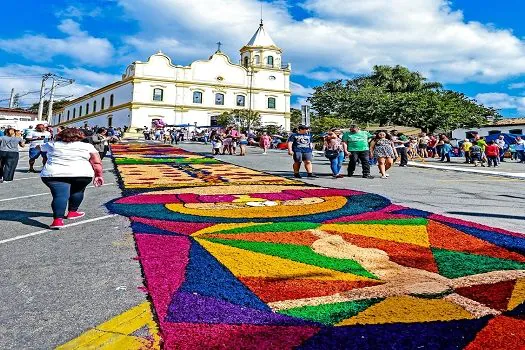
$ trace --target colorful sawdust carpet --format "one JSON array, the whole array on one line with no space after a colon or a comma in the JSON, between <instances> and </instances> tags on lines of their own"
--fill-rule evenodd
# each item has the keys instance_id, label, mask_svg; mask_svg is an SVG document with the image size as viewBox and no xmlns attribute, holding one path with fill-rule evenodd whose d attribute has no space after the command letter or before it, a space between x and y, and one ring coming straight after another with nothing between
<instances>
[{"instance_id":1,"label":"colorful sawdust carpet","mask_svg":"<svg viewBox=\"0 0 525 350\"><path fill-rule=\"evenodd\" d=\"M394 205L388 199L374 194L348 190L317 187L233 165L171 147L132 144L112 146L125 197L108 204L112 211L130 217L147 289L158 319L165 349L217 348L230 349L367 349L422 349L516 349L525 347L525 238L520 234Z\"/></svg>"}]
</instances>

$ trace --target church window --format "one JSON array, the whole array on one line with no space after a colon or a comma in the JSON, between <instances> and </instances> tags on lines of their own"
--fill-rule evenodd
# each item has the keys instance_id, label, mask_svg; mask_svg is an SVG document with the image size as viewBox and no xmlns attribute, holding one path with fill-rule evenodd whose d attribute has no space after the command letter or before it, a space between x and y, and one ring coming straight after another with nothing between
<instances>
[{"instance_id":1,"label":"church window","mask_svg":"<svg viewBox=\"0 0 525 350\"><path fill-rule=\"evenodd\" d=\"M194 91L193 94L193 103L200 104L202 103L202 92L198 91Z\"/></svg>"},{"instance_id":2,"label":"church window","mask_svg":"<svg viewBox=\"0 0 525 350\"><path fill-rule=\"evenodd\" d=\"M255 55L254 58L255 64L258 64L256 65L260 64L260 57L259 55Z\"/></svg>"},{"instance_id":3,"label":"church window","mask_svg":"<svg viewBox=\"0 0 525 350\"><path fill-rule=\"evenodd\" d=\"M163 89L158 88L154 88L156 89L153 89L153 100L156 101L163 101Z\"/></svg>"},{"instance_id":4,"label":"church window","mask_svg":"<svg viewBox=\"0 0 525 350\"><path fill-rule=\"evenodd\" d=\"M67 120L71 119L70 118L70 110L68 110L67 113Z\"/></svg>"},{"instance_id":5,"label":"church window","mask_svg":"<svg viewBox=\"0 0 525 350\"><path fill-rule=\"evenodd\" d=\"M79 109L79 117L82 116L82 106L80 106Z\"/></svg>"},{"instance_id":6,"label":"church window","mask_svg":"<svg viewBox=\"0 0 525 350\"><path fill-rule=\"evenodd\" d=\"M110 98L109 107L113 107L114 103L114 95L112 94L111 93Z\"/></svg>"},{"instance_id":7,"label":"church window","mask_svg":"<svg viewBox=\"0 0 525 350\"><path fill-rule=\"evenodd\" d=\"M224 105L224 94L220 93L216 93L215 96L215 105Z\"/></svg>"},{"instance_id":8,"label":"church window","mask_svg":"<svg viewBox=\"0 0 525 350\"><path fill-rule=\"evenodd\" d=\"M77 117L76 116L76 110L74 107L73 112L73 118Z\"/></svg>"},{"instance_id":9,"label":"church window","mask_svg":"<svg viewBox=\"0 0 525 350\"><path fill-rule=\"evenodd\" d=\"M249 59L246 55L244 58L244 66L247 67L249 66Z\"/></svg>"},{"instance_id":10,"label":"church window","mask_svg":"<svg viewBox=\"0 0 525 350\"><path fill-rule=\"evenodd\" d=\"M276 107L276 99L273 97L269 97L268 100L268 108L271 109L275 109Z\"/></svg>"},{"instance_id":11,"label":"church window","mask_svg":"<svg viewBox=\"0 0 525 350\"><path fill-rule=\"evenodd\" d=\"M272 56L268 56L267 59L267 65L271 67L275 66L274 65L274 57Z\"/></svg>"},{"instance_id":12,"label":"church window","mask_svg":"<svg viewBox=\"0 0 525 350\"><path fill-rule=\"evenodd\" d=\"M102 111L105 107L105 100L104 96L101 100L101 109Z\"/></svg>"},{"instance_id":13,"label":"church window","mask_svg":"<svg viewBox=\"0 0 525 350\"><path fill-rule=\"evenodd\" d=\"M97 102L95 99L93 102L93 112L96 112Z\"/></svg>"},{"instance_id":14,"label":"church window","mask_svg":"<svg viewBox=\"0 0 525 350\"><path fill-rule=\"evenodd\" d=\"M236 98L236 105L239 106L245 106L245 96L243 95L237 95Z\"/></svg>"},{"instance_id":15,"label":"church window","mask_svg":"<svg viewBox=\"0 0 525 350\"><path fill-rule=\"evenodd\" d=\"M86 105L86 114L89 114L89 108L90 106L88 102Z\"/></svg>"},{"instance_id":16,"label":"church window","mask_svg":"<svg viewBox=\"0 0 525 350\"><path fill-rule=\"evenodd\" d=\"M61 121L62 114L60 113L58 116L58 123L62 122Z\"/></svg>"}]
</instances>

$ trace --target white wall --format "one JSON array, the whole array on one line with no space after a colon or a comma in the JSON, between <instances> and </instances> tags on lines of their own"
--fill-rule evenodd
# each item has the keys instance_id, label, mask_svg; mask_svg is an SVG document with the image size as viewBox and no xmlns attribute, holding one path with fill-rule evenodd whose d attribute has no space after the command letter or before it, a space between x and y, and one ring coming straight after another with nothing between
<instances>
[{"instance_id":1,"label":"white wall","mask_svg":"<svg viewBox=\"0 0 525 350\"><path fill-rule=\"evenodd\" d=\"M464 128L456 129L452 132L452 138L461 139L465 138L467 132L477 132L481 136L488 136L490 131L498 131L502 133L510 133L510 130L521 129L523 134L525 131L525 124L517 124L510 126L499 126L497 125L479 128L474 128L468 129Z\"/></svg>"},{"instance_id":2,"label":"white wall","mask_svg":"<svg viewBox=\"0 0 525 350\"><path fill-rule=\"evenodd\" d=\"M101 115L91 118L82 120L74 121L66 125L69 127L81 127L87 124L90 127L96 126L103 127L108 127L108 117L111 116L112 118L112 127L122 127L130 125L131 114L131 110L128 108L124 108L122 109L113 111L106 114Z\"/></svg>"}]
</instances>

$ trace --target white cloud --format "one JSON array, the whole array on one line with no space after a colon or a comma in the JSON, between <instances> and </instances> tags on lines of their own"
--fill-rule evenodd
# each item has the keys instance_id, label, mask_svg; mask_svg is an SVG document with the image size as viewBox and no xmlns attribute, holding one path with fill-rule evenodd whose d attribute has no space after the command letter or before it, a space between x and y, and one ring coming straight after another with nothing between
<instances>
[{"instance_id":1,"label":"white cloud","mask_svg":"<svg viewBox=\"0 0 525 350\"><path fill-rule=\"evenodd\" d=\"M104 38L98 38L91 36L86 32L81 30L78 23L71 19L65 19L58 25L58 29L67 36L63 38L51 38L41 35L25 35L19 38L13 39L0 39L0 49L12 53L20 54L27 58L37 62L48 62L57 56L64 56L71 57L74 61L88 65L98 66L106 64L110 62L114 52L114 48L110 41Z\"/></svg>"},{"instance_id":2,"label":"white cloud","mask_svg":"<svg viewBox=\"0 0 525 350\"><path fill-rule=\"evenodd\" d=\"M77 4L74 6L69 6L65 8L61 8L55 12L55 15L60 18L74 18L80 20L86 17L90 17L93 18L102 16L104 12L100 7L97 7L89 9L81 4Z\"/></svg>"},{"instance_id":3,"label":"white cloud","mask_svg":"<svg viewBox=\"0 0 525 350\"><path fill-rule=\"evenodd\" d=\"M481 93L476 95L475 99L484 105L492 107L496 109L516 109L521 112L525 112L525 97L521 96L514 96L504 93L492 92L494 93Z\"/></svg>"},{"instance_id":4,"label":"white cloud","mask_svg":"<svg viewBox=\"0 0 525 350\"><path fill-rule=\"evenodd\" d=\"M30 105L38 101L41 81L41 75L50 72L75 80L74 84L58 88L55 93L57 99L78 97L95 90L102 86L118 80L121 77L107 73L91 71L84 68L72 68L64 67L56 68L34 65L30 66L13 64L0 67L0 76L7 77L1 80L0 89L0 100L8 99L11 89L14 88L15 92L25 96L21 96L21 105L25 107ZM7 106L9 101L1 101L0 106ZM50 87L49 81L46 87ZM27 91L32 93L26 95Z\"/></svg>"},{"instance_id":5,"label":"white cloud","mask_svg":"<svg viewBox=\"0 0 525 350\"><path fill-rule=\"evenodd\" d=\"M291 89L292 93L294 96L305 97L309 97L314 91L314 89L310 87L305 87L302 85L298 83L296 83L292 81L290 84Z\"/></svg>"},{"instance_id":6,"label":"white cloud","mask_svg":"<svg viewBox=\"0 0 525 350\"><path fill-rule=\"evenodd\" d=\"M476 22L466 22L461 12L452 10L447 0L427 0L423 1L403 0L307 0L302 5L310 16L300 21L293 19L284 1L264 2L265 27L284 51L285 59L293 63L294 73L317 78L333 78L327 72L332 72L335 77L344 77L368 72L374 64L401 64L420 71L431 78L450 83L459 83L467 81L494 82L525 73L525 46L522 40L513 35L511 31ZM203 0L189 3L185 0L117 0L129 16L137 20L143 30L136 36L143 41L154 41L160 38L175 40L178 45L171 46L174 61L202 58L204 51L208 55L214 51L214 43L219 40L225 43L224 48L234 62L238 60L238 49L247 42L257 26L260 2L253 0ZM319 67L329 68L320 71Z\"/></svg>"},{"instance_id":7,"label":"white cloud","mask_svg":"<svg viewBox=\"0 0 525 350\"><path fill-rule=\"evenodd\" d=\"M522 82L518 83L514 83L509 85L508 88L511 89L524 89L525 87L525 82Z\"/></svg>"}]
</instances>

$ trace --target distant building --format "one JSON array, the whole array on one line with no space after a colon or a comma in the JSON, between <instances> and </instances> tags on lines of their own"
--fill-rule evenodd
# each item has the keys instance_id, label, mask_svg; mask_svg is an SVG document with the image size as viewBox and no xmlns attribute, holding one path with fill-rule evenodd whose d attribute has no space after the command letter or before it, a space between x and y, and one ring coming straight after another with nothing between
<instances>
[{"instance_id":1,"label":"distant building","mask_svg":"<svg viewBox=\"0 0 525 350\"><path fill-rule=\"evenodd\" d=\"M226 111L237 109L253 110L260 113L263 124L280 125L289 131L290 125L290 80L291 66L282 64L281 56L282 51L273 41L266 31L261 20L261 24L249 42L240 49L240 59L238 64L232 63L228 57L218 49L208 60L195 61L188 66L174 65L169 57L160 52L153 55L145 62L135 62L128 66L121 80L78 98L65 105L63 109L55 111L51 124L55 126L77 126L90 125L141 128L145 126L151 127L156 120L160 120L169 125L216 126L217 116Z\"/></svg>"},{"instance_id":2,"label":"distant building","mask_svg":"<svg viewBox=\"0 0 525 350\"><path fill-rule=\"evenodd\" d=\"M459 140L467 138L472 138L472 134L478 134L481 136L485 136L502 133L516 134L521 135L525 133L525 118L506 118L497 122L478 128L463 128L455 129L452 133L452 137Z\"/></svg>"},{"instance_id":3,"label":"distant building","mask_svg":"<svg viewBox=\"0 0 525 350\"><path fill-rule=\"evenodd\" d=\"M37 125L36 121L38 116L37 113L21 109L17 109L5 108L0 107L0 127L13 127L19 130L25 129L31 125Z\"/></svg>"}]
</instances>

